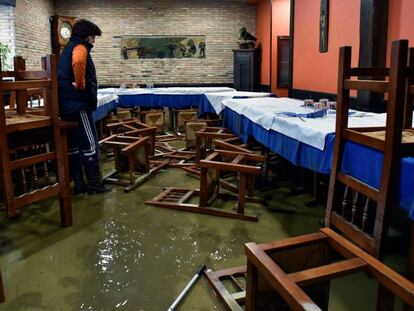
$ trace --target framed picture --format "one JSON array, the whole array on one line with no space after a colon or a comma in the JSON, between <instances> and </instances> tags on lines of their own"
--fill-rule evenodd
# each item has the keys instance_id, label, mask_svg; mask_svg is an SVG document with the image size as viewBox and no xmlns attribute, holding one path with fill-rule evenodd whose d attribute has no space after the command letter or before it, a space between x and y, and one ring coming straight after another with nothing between
<instances>
[{"instance_id":1,"label":"framed picture","mask_svg":"<svg viewBox=\"0 0 414 311\"><path fill-rule=\"evenodd\" d=\"M125 60L131 59L170 58L197 58L199 59L206 58L206 36L121 36L121 57Z\"/></svg>"},{"instance_id":2,"label":"framed picture","mask_svg":"<svg viewBox=\"0 0 414 311\"><path fill-rule=\"evenodd\" d=\"M321 0L320 15L320 25L319 46L319 50L322 54L328 51L328 40L329 18L329 0Z\"/></svg>"}]
</instances>

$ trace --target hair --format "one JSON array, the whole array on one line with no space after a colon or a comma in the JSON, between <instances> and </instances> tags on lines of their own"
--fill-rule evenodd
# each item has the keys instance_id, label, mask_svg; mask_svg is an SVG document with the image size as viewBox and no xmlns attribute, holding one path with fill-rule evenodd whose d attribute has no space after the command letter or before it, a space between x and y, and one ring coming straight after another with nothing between
<instances>
[{"instance_id":1,"label":"hair","mask_svg":"<svg viewBox=\"0 0 414 311\"><path fill-rule=\"evenodd\" d=\"M73 26L72 33L72 37L76 37L84 40L85 39L89 36L99 36L103 33L102 32L99 27L95 24L85 19L80 19L76 20Z\"/></svg>"}]
</instances>

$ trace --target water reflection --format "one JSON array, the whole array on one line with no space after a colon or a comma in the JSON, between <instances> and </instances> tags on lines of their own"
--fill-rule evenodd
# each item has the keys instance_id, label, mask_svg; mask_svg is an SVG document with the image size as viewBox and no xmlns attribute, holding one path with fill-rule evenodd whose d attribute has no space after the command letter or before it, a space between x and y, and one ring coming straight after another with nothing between
<instances>
[{"instance_id":1,"label":"water reflection","mask_svg":"<svg viewBox=\"0 0 414 311\"><path fill-rule=\"evenodd\" d=\"M181 187L198 187L198 181L177 170L163 173L134 191L127 194L117 188L108 196L75 199L75 225L67 231L57 230L56 235L67 235L59 239L50 234L50 241L42 237L46 244L20 259L20 251L11 254L6 262L6 268L15 267L8 263L12 258L31 268L15 274L23 276L15 281L6 274L7 282L17 282L8 286L20 302L22 296L28 292L29 285L25 288L21 278L34 279L38 278L36 266L47 264L56 266L57 273L46 272L46 276L40 283L42 294L39 304L47 305L50 310L62 309L69 310L140 310L151 311L165 310L181 291L201 264L206 264L208 268L219 269L244 264L243 244L250 241L266 241L275 238L276 232L281 226L279 220L286 217L287 223L291 224L291 219L283 215L262 214L259 223L253 223L162 209L155 207L145 206L143 202L158 195L162 186L174 185L179 177ZM200 280L186 301L189 310L222 310L220 304L214 297L205 280ZM293 228L302 228L303 222ZM27 253L28 246L21 253ZM31 233L24 232L25 238Z\"/></svg>"}]
</instances>

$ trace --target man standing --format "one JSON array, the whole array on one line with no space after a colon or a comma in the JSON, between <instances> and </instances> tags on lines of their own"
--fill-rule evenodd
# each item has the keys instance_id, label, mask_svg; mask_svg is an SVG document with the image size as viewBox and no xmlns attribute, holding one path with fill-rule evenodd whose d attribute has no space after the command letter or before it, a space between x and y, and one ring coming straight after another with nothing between
<instances>
[{"instance_id":1,"label":"man standing","mask_svg":"<svg viewBox=\"0 0 414 311\"><path fill-rule=\"evenodd\" d=\"M60 115L62 119L77 122L77 128L72 130L68 134L68 150L70 173L74 181L74 194L88 192L89 194L102 193L110 191L102 182L101 177L99 159L99 149L96 128L92 116L92 111L96 110L97 104L97 83L95 67L91 57L90 52L95 42L95 36L100 36L102 33L98 26L87 20L82 19L75 22L69 43L66 45L59 59L58 72L59 98ZM86 185L83 176L83 168L87 179Z\"/></svg>"}]
</instances>

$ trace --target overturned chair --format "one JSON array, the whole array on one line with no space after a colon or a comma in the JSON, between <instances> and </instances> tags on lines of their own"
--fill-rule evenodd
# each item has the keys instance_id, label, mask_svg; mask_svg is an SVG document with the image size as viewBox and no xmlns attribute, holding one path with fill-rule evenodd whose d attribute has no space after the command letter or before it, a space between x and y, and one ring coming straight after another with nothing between
<instances>
[{"instance_id":1,"label":"overturned chair","mask_svg":"<svg viewBox=\"0 0 414 311\"><path fill-rule=\"evenodd\" d=\"M184 123L185 131L185 135L186 149L192 149L196 148L196 133L208 127L220 126L222 122L223 121L219 119L213 120L197 119L195 120L185 121Z\"/></svg>"},{"instance_id":2,"label":"overturned chair","mask_svg":"<svg viewBox=\"0 0 414 311\"><path fill-rule=\"evenodd\" d=\"M164 133L165 131L165 112L166 111L162 110L150 109L152 110L143 111L139 111L138 114L141 121L141 122L146 124L150 126L156 127L157 131L155 132L160 133Z\"/></svg>"},{"instance_id":3,"label":"overturned chair","mask_svg":"<svg viewBox=\"0 0 414 311\"><path fill-rule=\"evenodd\" d=\"M156 161L152 162L149 158L151 146L150 145L150 137L140 137L120 135L112 135L98 142L101 146L106 145L113 148L114 152L115 169L103 178L103 182L125 186L124 191L129 192L135 189L140 185L151 177L157 172L167 166L169 162L163 161L164 162ZM126 173L129 177L124 177Z\"/></svg>"},{"instance_id":4,"label":"overturned chair","mask_svg":"<svg viewBox=\"0 0 414 311\"><path fill-rule=\"evenodd\" d=\"M186 122L192 122L197 120L198 118L198 109L191 108L189 109L173 109L172 112L172 119L173 127L174 131L178 132L182 132L185 130L185 126Z\"/></svg>"},{"instance_id":5,"label":"overturned chair","mask_svg":"<svg viewBox=\"0 0 414 311\"><path fill-rule=\"evenodd\" d=\"M224 151L224 150L236 152L243 154L248 154L255 155L254 151L247 148L247 145L242 143L239 138L235 136L235 137L226 138L222 139L214 139L214 146L219 149ZM195 162L193 166L186 166L180 167L184 170L189 173L201 177L201 170L200 166ZM228 190L233 192L238 193L239 190L237 186L229 182L224 178L220 178L220 185L224 188ZM254 189L255 175L250 174L248 177L248 196L253 197L254 193ZM262 157L263 161L262 166L264 165L267 160L267 157ZM209 151L213 152L213 148Z\"/></svg>"},{"instance_id":6,"label":"overturned chair","mask_svg":"<svg viewBox=\"0 0 414 311\"><path fill-rule=\"evenodd\" d=\"M246 194L248 176L260 174L261 169L256 163L265 161L263 157L258 155L222 150L215 150L211 155L204 160L199 161L200 170L200 189L193 190L178 188L166 188L162 193L152 200L146 202L146 204L167 208L211 215L250 221L257 221L257 215L246 215L244 212L245 202L253 202L258 203L262 201L251 196L251 191ZM230 193L220 193L219 191L222 184L220 177L222 171L237 173L238 177L237 195ZM237 200L237 207L235 212L209 207L217 197ZM199 204L191 204L187 202L197 195L199 196Z\"/></svg>"},{"instance_id":7,"label":"overturned chair","mask_svg":"<svg viewBox=\"0 0 414 311\"><path fill-rule=\"evenodd\" d=\"M238 136L232 133L230 129L219 127L205 127L200 130L196 132L196 163L199 163L200 160L206 157L208 150L211 150L213 147L213 140L222 140L230 138L234 138Z\"/></svg>"},{"instance_id":8,"label":"overturned chair","mask_svg":"<svg viewBox=\"0 0 414 311\"><path fill-rule=\"evenodd\" d=\"M172 168L176 168L189 167L193 166L194 164L195 153L191 151L178 150L174 150L171 152L164 153L157 155L156 154L153 158L158 160L162 159L163 160L168 161L168 167Z\"/></svg>"},{"instance_id":9,"label":"overturned chair","mask_svg":"<svg viewBox=\"0 0 414 311\"><path fill-rule=\"evenodd\" d=\"M148 137L150 145L150 151L149 155L153 156L155 151L156 131L156 127L148 125L144 123L140 122L134 118L128 119L112 119L107 123L107 127L110 134L111 135L117 134L121 134L126 136L143 137Z\"/></svg>"},{"instance_id":10,"label":"overturned chair","mask_svg":"<svg viewBox=\"0 0 414 311\"><path fill-rule=\"evenodd\" d=\"M379 283L378 306L379 310L392 310L394 295L399 296L407 305L414 306L414 284L403 277L329 228L324 228L318 233L263 244L249 243L245 244L245 251L247 258L247 267L243 266L221 270L216 272L207 271L206 276L215 293L225 305L227 310L327 310L329 301L329 289L331 280L347 275L360 272L366 272ZM233 284L230 288L225 286L226 281ZM245 285L240 278L246 278ZM235 292L231 291L231 287L236 288Z\"/></svg>"}]
</instances>

